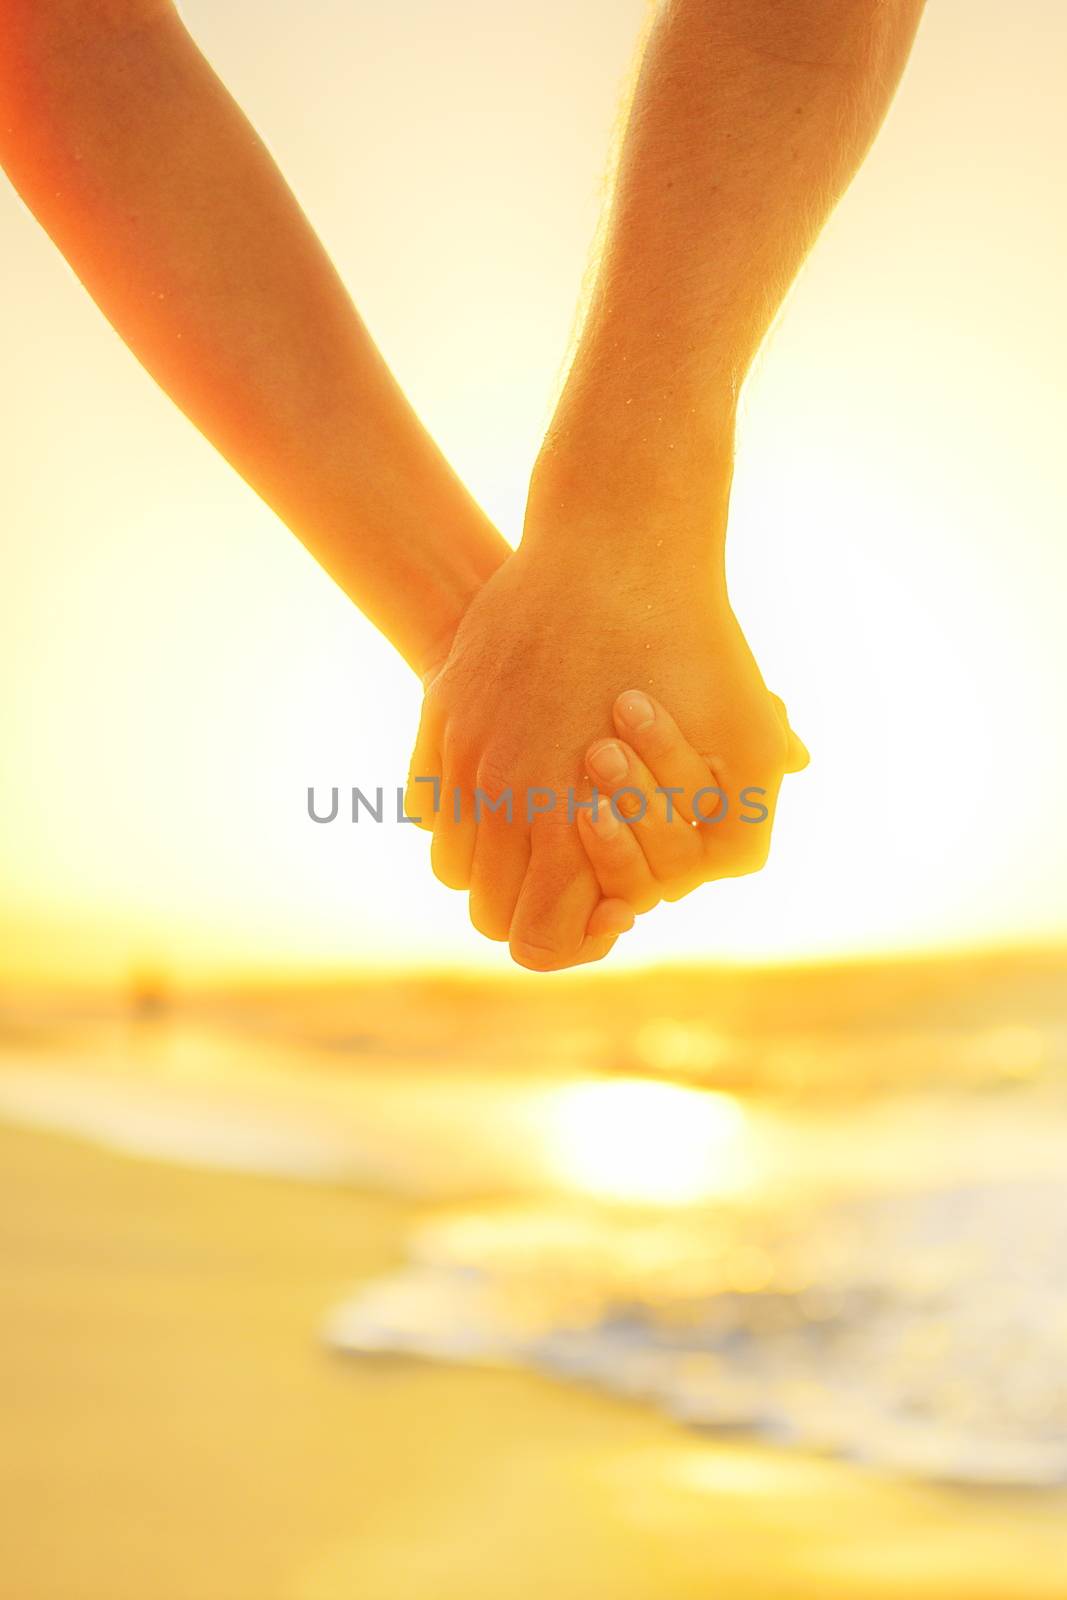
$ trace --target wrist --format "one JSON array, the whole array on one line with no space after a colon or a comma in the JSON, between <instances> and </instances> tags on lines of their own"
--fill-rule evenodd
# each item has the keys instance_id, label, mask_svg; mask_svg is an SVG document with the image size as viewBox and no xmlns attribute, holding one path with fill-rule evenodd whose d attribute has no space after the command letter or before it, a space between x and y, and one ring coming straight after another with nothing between
<instances>
[{"instance_id":1,"label":"wrist","mask_svg":"<svg viewBox=\"0 0 1067 1600\"><path fill-rule=\"evenodd\" d=\"M341 586L396 648L424 683L434 676L448 654L457 628L475 598L513 551L440 458L427 471L404 461L395 474L405 490L402 499L389 492L337 540L335 558L326 563Z\"/></svg>"},{"instance_id":2,"label":"wrist","mask_svg":"<svg viewBox=\"0 0 1067 1600\"><path fill-rule=\"evenodd\" d=\"M417 618L417 636L406 658L427 687L440 670L449 654L455 634L463 617L478 593L513 552L494 530L491 538L476 541L473 548L448 551L451 558L446 567L440 568L426 590L423 604Z\"/></svg>"},{"instance_id":3,"label":"wrist","mask_svg":"<svg viewBox=\"0 0 1067 1600\"><path fill-rule=\"evenodd\" d=\"M628 407L629 416L617 421L608 413L572 409L561 404L531 475L522 549L562 562L604 565L619 573L654 565L677 576L704 573L722 585L726 529L733 469L734 417L725 411L711 427L697 429L687 415L675 426L666 409L652 415Z\"/></svg>"},{"instance_id":4,"label":"wrist","mask_svg":"<svg viewBox=\"0 0 1067 1600\"><path fill-rule=\"evenodd\" d=\"M615 461L625 454L634 468L653 479L670 478L666 468L691 480L705 470L717 470L733 456L739 387L723 351L688 318L675 322L658 314L651 329L647 301L616 293L594 297L545 442L564 450L577 442L583 450L602 449Z\"/></svg>"}]
</instances>

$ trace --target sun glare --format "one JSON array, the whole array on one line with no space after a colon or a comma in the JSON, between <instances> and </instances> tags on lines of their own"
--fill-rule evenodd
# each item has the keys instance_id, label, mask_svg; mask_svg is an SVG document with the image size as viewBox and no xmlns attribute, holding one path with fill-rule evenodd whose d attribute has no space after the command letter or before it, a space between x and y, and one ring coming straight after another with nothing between
<instances>
[{"instance_id":1,"label":"sun glare","mask_svg":"<svg viewBox=\"0 0 1067 1600\"><path fill-rule=\"evenodd\" d=\"M1057 267L1065 252L1055 70L1067 41L1067 8L1044 2L1002 26L961 30L953 7L932 7L888 129L807 265L745 392L729 538L730 593L768 683L785 698L814 761L784 788L769 871L722 883L639 920L609 965L824 959L1061 938L1067 933L1067 835L1057 815L1067 767L1050 694L1067 673L1065 491L1059 463L1067 332ZM260 973L447 966L508 972L508 954L471 928L465 899L433 881L427 839L410 827L311 823L308 785L392 789L406 774L422 700L417 678L140 370L10 189L0 192L0 253L10 285L0 417L7 452L0 511L5 543L0 591L0 884L0 975L6 980L122 984L130 970L153 965L178 984ZM513 58L517 8L481 6L483 28L437 31L433 50L413 53L410 7L308 5L294 33L285 4L186 0L190 25L276 150L405 391L461 476L510 539L520 534L529 473L551 414L602 197L605 157L645 0L591 0L522 22L523 64ZM659 1023L632 1041L635 1070L683 1077L724 1048L711 1027ZM944 84L995 84L1011 113L983 119L979 93L944 117ZM390 130L381 173L351 152L380 146ZM384 63L351 91L354 60ZM298 90L319 85L311 116Z\"/></svg>"},{"instance_id":2,"label":"sun glare","mask_svg":"<svg viewBox=\"0 0 1067 1600\"><path fill-rule=\"evenodd\" d=\"M741 1189L751 1175L746 1114L733 1096L638 1079L580 1082L557 1091L550 1109L549 1152L555 1178L565 1186L601 1199L639 1204L680 1205Z\"/></svg>"}]
</instances>

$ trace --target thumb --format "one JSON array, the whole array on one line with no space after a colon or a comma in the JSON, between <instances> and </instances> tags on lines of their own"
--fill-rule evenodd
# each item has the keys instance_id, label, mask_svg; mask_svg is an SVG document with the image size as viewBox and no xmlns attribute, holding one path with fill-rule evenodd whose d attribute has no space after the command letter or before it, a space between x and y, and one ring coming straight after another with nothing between
<instances>
[{"instance_id":1,"label":"thumb","mask_svg":"<svg viewBox=\"0 0 1067 1600\"><path fill-rule=\"evenodd\" d=\"M786 757L785 772L789 774L798 773L804 770L810 763L810 755L808 749L796 733L789 726L788 731L788 745Z\"/></svg>"},{"instance_id":2,"label":"thumb","mask_svg":"<svg viewBox=\"0 0 1067 1600\"><path fill-rule=\"evenodd\" d=\"M787 774L800 773L811 763L809 751L792 727L785 704L779 696L772 694L771 698L787 735L787 746L784 769Z\"/></svg>"}]
</instances>

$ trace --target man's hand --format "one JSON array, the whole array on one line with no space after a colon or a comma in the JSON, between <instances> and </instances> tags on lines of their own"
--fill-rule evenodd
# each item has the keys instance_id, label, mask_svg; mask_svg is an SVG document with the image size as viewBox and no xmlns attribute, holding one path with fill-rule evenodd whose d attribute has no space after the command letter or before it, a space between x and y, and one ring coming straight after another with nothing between
<instances>
[{"instance_id":1,"label":"man's hand","mask_svg":"<svg viewBox=\"0 0 1067 1600\"><path fill-rule=\"evenodd\" d=\"M433 858L438 877L471 893L472 920L490 938L509 938L516 961L547 970L605 953L585 932L599 893L582 837L610 883L632 885L640 901L684 891L702 876L755 871L766 858L774 803L784 771L803 764L803 752L765 686L729 606L722 571L737 393L786 290L881 124L919 22L920 0L673 0L660 6L643 56L586 320L533 482L522 549L486 584L459 625L451 655L429 691L413 772L444 776L443 808L435 819ZM638 842L650 879L637 886L634 860L607 863L597 851L615 836L575 825L567 803L590 730L608 725L616 695L642 691L670 710L694 757L692 776L710 774L732 808L719 824L677 827L656 814L617 849ZM667 769L666 725L656 716L629 751L609 740L591 753L591 769L604 787L646 790ZM519 807L510 823L498 813L474 815L477 789ZM745 791L760 791L767 819L745 823ZM538 785L552 792L552 809L534 816L526 797Z\"/></svg>"},{"instance_id":2,"label":"man's hand","mask_svg":"<svg viewBox=\"0 0 1067 1600\"><path fill-rule=\"evenodd\" d=\"M591 922L601 889L584 846L580 806L594 790L582 762L592 732L611 729L613 702L628 685L670 708L678 728L656 752L676 796L652 795L639 840L653 852L656 881L675 898L704 879L759 870L766 858L776 795L786 766L798 764L784 717L766 688L733 614L716 564L664 525L662 542L647 539L645 564L603 554L619 547L572 521L562 545L552 522L552 501L533 493L523 545L484 586L462 619L446 662L428 689L411 777L441 777L441 806L433 821L433 867L441 882L469 892L474 926L491 939L508 940L516 962L545 971L601 958L611 948L613 925ZM710 785L726 792L729 810L694 853L693 803L696 790ZM595 771L600 814L609 809L606 797L625 783L648 784L648 772L613 775L609 767ZM411 783L408 812L426 817L431 786ZM766 806L765 822L742 821L742 790L763 791L745 815ZM635 728L630 739L651 755L656 736ZM708 817L722 808L715 796L704 796L696 812ZM504 809L510 791L511 821Z\"/></svg>"}]
</instances>

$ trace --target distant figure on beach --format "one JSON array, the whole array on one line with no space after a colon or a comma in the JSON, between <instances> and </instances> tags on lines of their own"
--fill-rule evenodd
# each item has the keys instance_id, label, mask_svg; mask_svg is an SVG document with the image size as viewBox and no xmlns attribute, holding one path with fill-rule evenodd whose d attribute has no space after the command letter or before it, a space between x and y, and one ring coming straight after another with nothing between
<instances>
[{"instance_id":1,"label":"distant figure on beach","mask_svg":"<svg viewBox=\"0 0 1067 1600\"><path fill-rule=\"evenodd\" d=\"M593 289L565 385L532 475L522 545L513 553L466 491L412 411L268 152L194 44L170 0L0 0L0 157L12 182L124 340L170 396L274 510L421 676L427 691L411 769L408 810L432 831L432 869L444 884L469 892L473 925L530 969L553 970L603 958L636 915L714 879L758 871L766 860L779 784L808 760L780 701L768 691L728 600L724 558L739 390L800 264L865 156L896 90L924 5L912 0L664 0L644 42Z\"/></svg>"}]
</instances>

